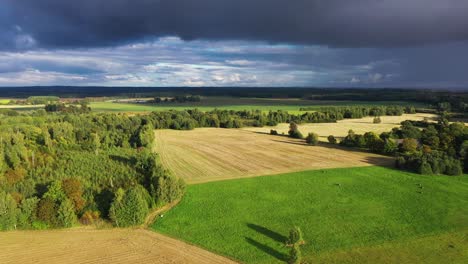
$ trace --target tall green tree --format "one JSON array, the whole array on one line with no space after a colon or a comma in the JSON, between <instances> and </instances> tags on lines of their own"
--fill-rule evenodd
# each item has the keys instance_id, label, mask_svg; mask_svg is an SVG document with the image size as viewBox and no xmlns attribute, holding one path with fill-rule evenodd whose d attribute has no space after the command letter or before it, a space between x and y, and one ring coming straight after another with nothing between
<instances>
[{"instance_id":1,"label":"tall green tree","mask_svg":"<svg viewBox=\"0 0 468 264\"><path fill-rule=\"evenodd\" d=\"M149 206L144 194L141 192L141 188L134 187L130 189L122 196L122 191L119 191L110 209L110 217L113 221L116 226L120 227L124 227L140 225L144 222L145 218L149 211Z\"/></svg>"},{"instance_id":2,"label":"tall green tree","mask_svg":"<svg viewBox=\"0 0 468 264\"><path fill-rule=\"evenodd\" d=\"M19 213L16 202L15 201L10 194L7 193L3 191L0 191L0 230L9 230L16 229L17 221L17 217Z\"/></svg>"},{"instance_id":3,"label":"tall green tree","mask_svg":"<svg viewBox=\"0 0 468 264\"><path fill-rule=\"evenodd\" d=\"M57 216L57 220L59 225L63 227L71 227L77 222L77 218L74 211L75 209L73 203L68 199L64 199L61 203L58 209Z\"/></svg>"}]
</instances>

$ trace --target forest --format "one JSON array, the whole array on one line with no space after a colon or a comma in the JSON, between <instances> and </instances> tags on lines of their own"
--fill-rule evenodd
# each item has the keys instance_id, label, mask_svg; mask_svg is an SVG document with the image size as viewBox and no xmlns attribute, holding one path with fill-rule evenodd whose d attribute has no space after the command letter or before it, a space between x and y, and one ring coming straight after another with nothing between
<instances>
[{"instance_id":1,"label":"forest","mask_svg":"<svg viewBox=\"0 0 468 264\"><path fill-rule=\"evenodd\" d=\"M152 125L144 117L109 114L91 114L84 108L83 111L48 112L41 110L30 113L19 113L12 111L2 111L0 125L0 226L0 230L23 229L37 229L69 227L77 223L88 224L111 223L117 227L141 225L150 210L180 198L184 191L185 182L170 175L160 166L157 155L152 152L151 148L154 138Z\"/></svg>"}]
</instances>

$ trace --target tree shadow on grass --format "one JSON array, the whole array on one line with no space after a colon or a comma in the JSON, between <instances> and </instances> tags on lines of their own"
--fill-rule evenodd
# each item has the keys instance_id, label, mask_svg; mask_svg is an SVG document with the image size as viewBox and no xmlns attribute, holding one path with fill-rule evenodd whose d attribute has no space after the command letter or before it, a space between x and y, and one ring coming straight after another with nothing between
<instances>
[{"instance_id":1,"label":"tree shadow on grass","mask_svg":"<svg viewBox=\"0 0 468 264\"><path fill-rule=\"evenodd\" d=\"M254 230L259 233L264 235L276 241L281 243L285 243L287 239L288 238L276 232L265 227L250 223L247 223L247 227L248 227Z\"/></svg>"},{"instance_id":2,"label":"tree shadow on grass","mask_svg":"<svg viewBox=\"0 0 468 264\"><path fill-rule=\"evenodd\" d=\"M287 255L282 253L275 249L271 247L261 243L253 239L246 237L245 236L246 241L250 244L254 246L264 252L277 259L282 261L286 261L287 259Z\"/></svg>"}]
</instances>

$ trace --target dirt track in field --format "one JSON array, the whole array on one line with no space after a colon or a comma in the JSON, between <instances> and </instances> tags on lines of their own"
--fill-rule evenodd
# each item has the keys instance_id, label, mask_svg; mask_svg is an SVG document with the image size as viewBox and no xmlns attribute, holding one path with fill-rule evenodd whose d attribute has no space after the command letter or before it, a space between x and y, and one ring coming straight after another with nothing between
<instances>
[{"instance_id":1,"label":"dirt track in field","mask_svg":"<svg viewBox=\"0 0 468 264\"><path fill-rule=\"evenodd\" d=\"M315 169L354 167L376 165L388 165L394 163L391 158L366 152L357 151L326 144L322 144L318 146L307 146L303 140L297 140L282 136L275 136L235 129L201 128L190 131L160 130L155 131L156 139L155 150L160 156L163 166L175 175L184 178L189 184L212 181L257 176Z\"/></svg>"},{"instance_id":2,"label":"dirt track in field","mask_svg":"<svg viewBox=\"0 0 468 264\"><path fill-rule=\"evenodd\" d=\"M100 230L80 228L76 229L47 231L28 231L0 232L0 264L60 264L64 263L71 264L85 263L90 264L110 263L114 264L125 263L136 263L140 264L159 263L236 263L228 259L191 245L150 231L139 229L118 229Z\"/></svg>"}]
</instances>

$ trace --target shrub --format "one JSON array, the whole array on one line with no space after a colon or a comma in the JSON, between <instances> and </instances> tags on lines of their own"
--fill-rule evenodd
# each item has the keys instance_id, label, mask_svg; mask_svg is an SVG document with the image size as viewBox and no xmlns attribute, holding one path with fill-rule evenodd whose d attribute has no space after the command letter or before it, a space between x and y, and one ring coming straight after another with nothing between
<instances>
[{"instance_id":1,"label":"shrub","mask_svg":"<svg viewBox=\"0 0 468 264\"><path fill-rule=\"evenodd\" d=\"M290 249L288 263L291 264L300 264L301 262L301 258L302 258L300 249L298 245L295 245Z\"/></svg>"},{"instance_id":2,"label":"shrub","mask_svg":"<svg viewBox=\"0 0 468 264\"><path fill-rule=\"evenodd\" d=\"M159 204L170 203L182 197L185 191L185 183L182 179L171 176L165 175L166 176L161 176L153 178L152 183L151 192L154 202Z\"/></svg>"},{"instance_id":3,"label":"shrub","mask_svg":"<svg viewBox=\"0 0 468 264\"><path fill-rule=\"evenodd\" d=\"M270 135L278 135L278 134L277 130L270 130Z\"/></svg>"},{"instance_id":4,"label":"shrub","mask_svg":"<svg viewBox=\"0 0 468 264\"><path fill-rule=\"evenodd\" d=\"M36 219L36 212L37 206L39 199L35 197L31 197L33 198L24 199L21 204L21 208L20 206L21 211L18 217L18 223L21 227L26 228L30 228Z\"/></svg>"},{"instance_id":5,"label":"shrub","mask_svg":"<svg viewBox=\"0 0 468 264\"><path fill-rule=\"evenodd\" d=\"M418 146L418 142L416 139L410 138L405 138L400 145L400 151L403 152L414 152L416 151Z\"/></svg>"},{"instance_id":6,"label":"shrub","mask_svg":"<svg viewBox=\"0 0 468 264\"><path fill-rule=\"evenodd\" d=\"M463 172L460 161L453 159L446 163L446 167L445 174L453 176L457 176L462 174Z\"/></svg>"},{"instance_id":7,"label":"shrub","mask_svg":"<svg viewBox=\"0 0 468 264\"><path fill-rule=\"evenodd\" d=\"M332 144L336 144L337 143L337 139L332 135L329 135L328 138L328 142Z\"/></svg>"},{"instance_id":8,"label":"shrub","mask_svg":"<svg viewBox=\"0 0 468 264\"><path fill-rule=\"evenodd\" d=\"M290 228L287 244L290 245L300 245L304 244L304 242L302 232L300 228L299 227L295 227L291 229Z\"/></svg>"},{"instance_id":9,"label":"shrub","mask_svg":"<svg viewBox=\"0 0 468 264\"><path fill-rule=\"evenodd\" d=\"M45 197L39 201L37 208L37 218L41 221L49 225L50 226L54 226L57 224L56 217L56 205L53 199L49 198L50 197Z\"/></svg>"},{"instance_id":10,"label":"shrub","mask_svg":"<svg viewBox=\"0 0 468 264\"><path fill-rule=\"evenodd\" d=\"M0 192L0 230L9 230L16 229L17 220L17 216L19 212L16 203L9 193L8 195L6 192Z\"/></svg>"},{"instance_id":11,"label":"shrub","mask_svg":"<svg viewBox=\"0 0 468 264\"><path fill-rule=\"evenodd\" d=\"M80 221L81 224L86 225L91 225L95 223L95 222L99 220L100 215L99 211L96 211L88 210L84 212L79 221Z\"/></svg>"},{"instance_id":12,"label":"shrub","mask_svg":"<svg viewBox=\"0 0 468 264\"><path fill-rule=\"evenodd\" d=\"M307 137L306 138L306 143L310 145L317 145L319 141L318 136L316 133L309 133Z\"/></svg>"},{"instance_id":13,"label":"shrub","mask_svg":"<svg viewBox=\"0 0 468 264\"><path fill-rule=\"evenodd\" d=\"M116 195L115 199L110 209L110 217L114 224L119 227L125 227L139 225L143 223L148 212L149 212L149 208L148 203L144 196L141 192L142 188L133 187L126 192L125 193L120 189Z\"/></svg>"},{"instance_id":14,"label":"shrub","mask_svg":"<svg viewBox=\"0 0 468 264\"><path fill-rule=\"evenodd\" d=\"M433 174L433 172L430 164L425 161L423 161L420 166L419 171L420 174L429 175Z\"/></svg>"},{"instance_id":15,"label":"shrub","mask_svg":"<svg viewBox=\"0 0 468 264\"><path fill-rule=\"evenodd\" d=\"M69 179L64 179L62 182L62 187L63 191L68 198L73 203L74 209L76 213L80 212L83 208L85 204L85 201L82 196L83 195L83 191L81 183L78 179L74 178L67 178Z\"/></svg>"},{"instance_id":16,"label":"shrub","mask_svg":"<svg viewBox=\"0 0 468 264\"><path fill-rule=\"evenodd\" d=\"M380 117L374 117L373 122L375 124L380 124L382 121Z\"/></svg>"},{"instance_id":17,"label":"shrub","mask_svg":"<svg viewBox=\"0 0 468 264\"><path fill-rule=\"evenodd\" d=\"M384 145L383 149L383 153L390 154L392 154L396 152L397 150L397 146L394 140L390 139L386 139Z\"/></svg>"},{"instance_id":18,"label":"shrub","mask_svg":"<svg viewBox=\"0 0 468 264\"><path fill-rule=\"evenodd\" d=\"M290 137L300 139L304 138L303 137L302 133L298 130L298 127L296 123L292 122L290 124L288 133Z\"/></svg>"},{"instance_id":19,"label":"shrub","mask_svg":"<svg viewBox=\"0 0 468 264\"><path fill-rule=\"evenodd\" d=\"M60 205L58 209L57 216L57 221L60 226L65 227L71 227L77 222L77 218L74 211L75 209L73 204L69 199L65 199Z\"/></svg>"}]
</instances>

